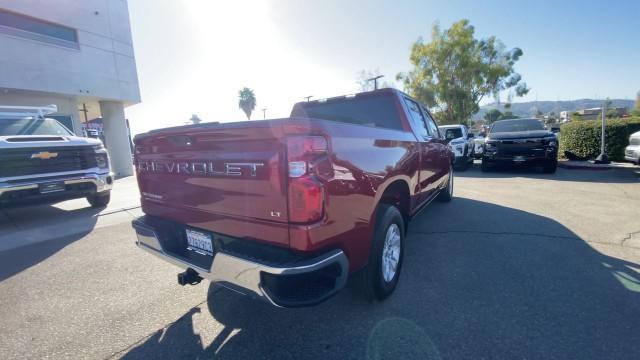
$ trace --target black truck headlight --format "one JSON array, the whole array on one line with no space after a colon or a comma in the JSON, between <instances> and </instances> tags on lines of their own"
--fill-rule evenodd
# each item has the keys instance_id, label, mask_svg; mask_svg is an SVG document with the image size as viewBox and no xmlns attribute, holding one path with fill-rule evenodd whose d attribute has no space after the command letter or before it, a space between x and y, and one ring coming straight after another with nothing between
<instances>
[{"instance_id":1,"label":"black truck headlight","mask_svg":"<svg viewBox=\"0 0 640 360\"><path fill-rule=\"evenodd\" d=\"M558 147L558 142L556 138L554 137L549 137L551 138L546 138L544 139L546 144L548 148L552 148L554 149Z\"/></svg>"}]
</instances>

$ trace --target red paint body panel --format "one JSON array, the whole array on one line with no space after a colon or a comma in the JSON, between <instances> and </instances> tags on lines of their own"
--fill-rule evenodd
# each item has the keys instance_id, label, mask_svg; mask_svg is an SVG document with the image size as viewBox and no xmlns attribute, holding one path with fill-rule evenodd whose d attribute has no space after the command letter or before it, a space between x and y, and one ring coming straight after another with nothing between
<instances>
[{"instance_id":1,"label":"red paint body panel","mask_svg":"<svg viewBox=\"0 0 640 360\"><path fill-rule=\"evenodd\" d=\"M441 138L418 140L407 117L402 93L395 90L381 90L357 96L393 96L402 122L402 130L394 130L322 120L296 118L236 123L188 126L154 131L135 138L138 182L142 196L142 210L148 214L226 235L288 248L302 253L315 253L340 248L347 254L351 271L356 270L367 264L374 225L375 210L385 189L391 184L400 181L408 187L411 199L409 212L411 216L435 196L448 176L452 155ZM310 135L325 137L328 147L326 163L318 172L316 178L324 190L324 208L322 220L309 224L288 224L287 185L289 180L286 148L287 136ZM150 167L163 168L158 171L148 171Z\"/></svg>"}]
</instances>

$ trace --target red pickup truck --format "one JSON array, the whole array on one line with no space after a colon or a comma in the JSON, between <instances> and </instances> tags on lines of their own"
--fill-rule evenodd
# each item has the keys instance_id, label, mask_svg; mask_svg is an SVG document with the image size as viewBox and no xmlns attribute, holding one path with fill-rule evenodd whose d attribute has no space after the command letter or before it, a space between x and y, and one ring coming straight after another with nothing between
<instances>
[{"instance_id":1,"label":"red pickup truck","mask_svg":"<svg viewBox=\"0 0 640 360\"><path fill-rule=\"evenodd\" d=\"M453 193L452 153L426 108L402 92L392 88L296 104L289 119L191 125L151 131L135 137L135 163L144 216L133 221L139 247L186 270L178 275L179 284L197 284L204 278L236 291L262 299L283 307L309 306L324 301L344 287L349 275L357 272L369 298L382 300L394 292L401 270L407 223L432 199L450 201Z\"/></svg>"}]
</instances>

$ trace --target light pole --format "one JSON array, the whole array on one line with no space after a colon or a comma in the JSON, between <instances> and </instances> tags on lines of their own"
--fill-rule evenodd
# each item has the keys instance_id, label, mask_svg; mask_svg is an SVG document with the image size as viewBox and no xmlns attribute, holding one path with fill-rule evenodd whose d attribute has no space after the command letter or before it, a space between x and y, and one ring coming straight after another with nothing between
<instances>
[{"instance_id":1,"label":"light pole","mask_svg":"<svg viewBox=\"0 0 640 360\"><path fill-rule=\"evenodd\" d=\"M379 75L372 78L366 79L367 82L372 81L374 81L374 90L377 90L377 80L385 76L383 75Z\"/></svg>"},{"instance_id":2,"label":"light pole","mask_svg":"<svg viewBox=\"0 0 640 360\"><path fill-rule=\"evenodd\" d=\"M595 159L594 163L599 164L609 164L610 162L606 153L605 143L606 139L605 129L606 127L606 102L607 101L603 102L601 118L601 151L597 158Z\"/></svg>"},{"instance_id":3,"label":"light pole","mask_svg":"<svg viewBox=\"0 0 640 360\"><path fill-rule=\"evenodd\" d=\"M263 119L267 120L266 119L266 112L267 108L264 108L262 109L263 113Z\"/></svg>"}]
</instances>

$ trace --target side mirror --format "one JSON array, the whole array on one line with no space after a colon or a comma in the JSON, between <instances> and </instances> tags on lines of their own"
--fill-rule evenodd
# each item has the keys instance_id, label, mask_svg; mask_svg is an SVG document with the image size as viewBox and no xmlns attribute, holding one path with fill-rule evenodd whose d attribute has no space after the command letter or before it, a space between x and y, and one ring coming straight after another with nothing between
<instances>
[{"instance_id":1,"label":"side mirror","mask_svg":"<svg viewBox=\"0 0 640 360\"><path fill-rule=\"evenodd\" d=\"M468 133L467 138L467 139L471 139L475 137L474 136L472 133Z\"/></svg>"}]
</instances>

